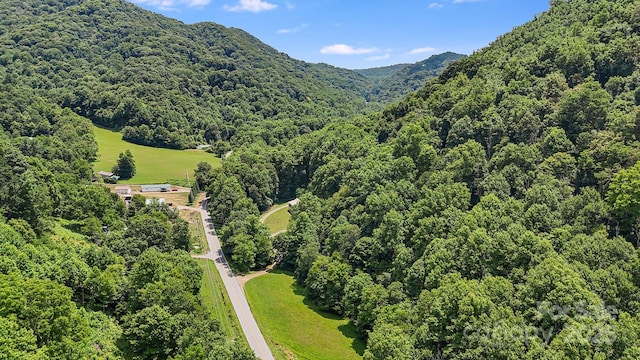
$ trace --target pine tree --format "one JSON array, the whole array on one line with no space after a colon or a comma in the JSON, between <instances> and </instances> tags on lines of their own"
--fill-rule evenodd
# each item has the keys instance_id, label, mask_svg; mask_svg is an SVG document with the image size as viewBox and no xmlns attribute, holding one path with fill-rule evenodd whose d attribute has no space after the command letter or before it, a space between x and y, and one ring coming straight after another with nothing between
<instances>
[{"instance_id":1,"label":"pine tree","mask_svg":"<svg viewBox=\"0 0 640 360\"><path fill-rule=\"evenodd\" d=\"M128 149L123 153L119 153L119 158L116 164L113 169L113 173L123 179L129 179L134 176L136 171L135 162L131 153Z\"/></svg>"}]
</instances>

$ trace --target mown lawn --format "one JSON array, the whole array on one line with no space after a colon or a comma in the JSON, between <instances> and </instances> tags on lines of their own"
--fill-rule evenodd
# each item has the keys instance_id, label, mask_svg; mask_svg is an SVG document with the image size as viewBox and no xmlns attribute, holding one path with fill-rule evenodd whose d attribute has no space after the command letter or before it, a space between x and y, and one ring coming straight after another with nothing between
<instances>
[{"instance_id":1,"label":"mown lawn","mask_svg":"<svg viewBox=\"0 0 640 360\"><path fill-rule=\"evenodd\" d=\"M246 344L246 339L242 331L241 327L230 302L221 278L212 260L204 259L196 259L203 270L203 275L200 293L203 300L203 306L210 311L212 315L215 319L219 320L222 328L229 337L235 340Z\"/></svg>"},{"instance_id":2,"label":"mown lawn","mask_svg":"<svg viewBox=\"0 0 640 360\"><path fill-rule=\"evenodd\" d=\"M132 179L119 181L124 184L141 184L164 183L172 179L185 179L188 171L191 181L197 164L203 161L211 163L213 167L220 167L220 159L211 154L201 150L177 150L148 147L125 142L121 138L121 133L112 131L94 126L94 133L99 149L98 159L94 164L94 171L110 171L117 160L120 153L128 149L131 151L136 165L136 174Z\"/></svg>"},{"instance_id":3,"label":"mown lawn","mask_svg":"<svg viewBox=\"0 0 640 360\"><path fill-rule=\"evenodd\" d=\"M272 234L279 232L286 229L290 220L291 216L289 212L289 208L290 207L286 206L272 214L265 219L264 224L268 226Z\"/></svg>"},{"instance_id":4,"label":"mown lawn","mask_svg":"<svg viewBox=\"0 0 640 360\"><path fill-rule=\"evenodd\" d=\"M294 278L289 274L278 272L273 272L248 281L245 286L245 291L254 316L276 359L341 360L360 359L365 347L364 341L356 337L355 328L346 320L334 315L318 311L317 307L304 298L304 290L296 284Z\"/></svg>"}]
</instances>

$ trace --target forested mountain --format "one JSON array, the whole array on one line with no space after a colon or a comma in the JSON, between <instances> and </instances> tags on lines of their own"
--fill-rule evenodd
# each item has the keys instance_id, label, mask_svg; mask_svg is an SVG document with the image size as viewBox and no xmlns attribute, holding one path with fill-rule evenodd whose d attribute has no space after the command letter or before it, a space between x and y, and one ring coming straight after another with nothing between
<instances>
[{"instance_id":1,"label":"forested mountain","mask_svg":"<svg viewBox=\"0 0 640 360\"><path fill-rule=\"evenodd\" d=\"M145 206L138 197L128 209L102 187L87 185L96 148L88 121L124 128L129 141L179 148L202 141L232 140L237 147L220 169L199 165L196 181L212 196L211 212L227 255L239 270L261 268L276 260L281 268L292 271L316 305L349 318L368 341L364 359L639 359L640 351L640 101L640 0L553 0L549 11L498 39L488 47L454 63L418 91L378 113L348 117L363 108L369 80L348 71L293 61L241 31L209 24L183 25L116 0L20 1L0 2L0 76L0 175L0 353L7 358L113 358L236 359L253 358L247 349L226 337L202 306L198 294L201 272L190 257L187 225L165 206ZM272 240L257 215L275 202L300 196L287 231Z\"/></svg>"},{"instance_id":2,"label":"forested mountain","mask_svg":"<svg viewBox=\"0 0 640 360\"><path fill-rule=\"evenodd\" d=\"M499 38L488 47L450 65L445 72L412 95L378 113L329 124L321 130L295 138L286 146L268 147L258 144L236 150L220 170L198 169L198 180L216 200L211 209L226 250L238 266L249 268L265 265L263 230L257 225L256 215L274 201L299 196L302 201L293 208L288 231L272 240L280 267L294 272L313 303L349 318L369 341L364 359L640 359L640 261L637 248L640 241L640 0L560 0L551 2L550 10Z\"/></svg>"},{"instance_id":3,"label":"forested mountain","mask_svg":"<svg viewBox=\"0 0 640 360\"><path fill-rule=\"evenodd\" d=\"M108 63L91 43L99 41L100 35L89 28L101 26L85 15L119 4L88 1L1 1L0 62L0 204L0 359L206 359L256 359L242 340L231 338L203 306L199 293L203 270L190 256L191 242L188 224L165 205L145 205L144 198L136 196L129 207L106 188L91 184L92 163L98 154L90 120L80 115L107 117L108 109L95 101L123 99L121 110L127 111L128 91L141 91L123 85L106 85L113 76L152 76L124 67L116 72L103 64ZM119 23L121 33L127 34L127 26ZM139 83L152 85L150 78ZM81 17L86 23L74 22Z\"/></svg>"},{"instance_id":4,"label":"forested mountain","mask_svg":"<svg viewBox=\"0 0 640 360\"><path fill-rule=\"evenodd\" d=\"M352 70L375 82L381 81L390 77L402 69L412 65L410 64L397 64L393 65L382 67L363 69L358 69Z\"/></svg>"},{"instance_id":5,"label":"forested mountain","mask_svg":"<svg viewBox=\"0 0 640 360\"><path fill-rule=\"evenodd\" d=\"M449 52L434 55L427 59L413 64L404 64L378 68L357 70L353 70L362 75L375 82L374 86L367 95L368 100L384 103L389 103L400 99L404 96L423 87L427 80L438 76L450 63L463 57L464 55Z\"/></svg>"},{"instance_id":6,"label":"forested mountain","mask_svg":"<svg viewBox=\"0 0 640 360\"><path fill-rule=\"evenodd\" d=\"M31 0L8 0L0 3L0 76L5 84L18 88L33 89L36 94L101 126L122 130L124 140L139 144L173 148L193 147L198 144L225 141L237 146L261 139L270 146L282 143L300 134L319 129L332 119L350 117L369 108L382 108L377 103L391 101L424 83L425 76L441 70L449 58L440 60L433 65L429 62L417 73L410 72L391 78L388 86L373 81L352 71L323 64L310 64L293 59L266 45L244 31L211 23L189 25L149 12L123 0L64 0L53 1ZM29 135L39 134L35 128Z\"/></svg>"},{"instance_id":7,"label":"forested mountain","mask_svg":"<svg viewBox=\"0 0 640 360\"><path fill-rule=\"evenodd\" d=\"M32 89L39 95L100 125L124 130L124 138L132 142L163 147L181 148L200 143L232 139L239 144L262 138L267 144L275 144L323 125L330 119L354 115L365 106L364 96L370 85L367 79L350 71L320 64L314 65L295 60L269 47L244 31L209 23L189 25L151 13L123 0L61 0L53 1L31 0L8 0L0 2L0 76L4 84ZM35 129L30 135L38 135Z\"/></svg>"}]
</instances>

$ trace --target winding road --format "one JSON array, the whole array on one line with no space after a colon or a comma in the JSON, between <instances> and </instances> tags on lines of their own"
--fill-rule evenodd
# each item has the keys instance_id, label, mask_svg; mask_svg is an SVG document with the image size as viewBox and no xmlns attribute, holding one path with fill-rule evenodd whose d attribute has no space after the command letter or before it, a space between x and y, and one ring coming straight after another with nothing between
<instances>
[{"instance_id":1,"label":"winding road","mask_svg":"<svg viewBox=\"0 0 640 360\"><path fill-rule=\"evenodd\" d=\"M220 242L215 232L211 218L207 210L207 201L204 200L200 209L189 207L180 207L188 210L199 211L206 231L205 232L210 251L206 254L192 256L196 258L203 258L213 260L224 284L243 331L248 341L249 345L259 359L266 360L275 360L252 314L243 290L238 282L227 261L221 248Z\"/></svg>"}]
</instances>

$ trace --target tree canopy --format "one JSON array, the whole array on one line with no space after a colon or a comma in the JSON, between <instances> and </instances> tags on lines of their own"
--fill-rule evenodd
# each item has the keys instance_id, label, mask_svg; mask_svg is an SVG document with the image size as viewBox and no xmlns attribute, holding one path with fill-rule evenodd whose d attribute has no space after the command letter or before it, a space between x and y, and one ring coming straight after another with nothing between
<instances>
[{"instance_id":1,"label":"tree canopy","mask_svg":"<svg viewBox=\"0 0 640 360\"><path fill-rule=\"evenodd\" d=\"M210 212L232 266L243 272L263 268L275 261L281 269L291 271L318 308L347 317L367 341L365 359L636 359L640 353L640 261L638 257L640 150L640 6L639 0L552 0L550 10L499 38L488 47L456 61L419 90L377 112L362 112L370 85L364 77L327 66L303 64L278 53L242 31L211 24L182 25L117 0L9 1L0 3L0 75L0 177L0 354L38 358L252 358L245 347L228 339L199 303L200 269L190 257L185 224L170 207L133 200L129 209L103 187L89 185L91 164L98 153L89 122L121 128L126 139L155 146L186 147L203 141L217 143L216 152L233 148L219 169L199 165L195 181L211 195ZM258 215L277 203L297 198L287 232L272 238Z\"/></svg>"},{"instance_id":2,"label":"tree canopy","mask_svg":"<svg viewBox=\"0 0 640 360\"><path fill-rule=\"evenodd\" d=\"M123 179L128 179L132 178L135 174L136 170L135 161L131 152L127 149L124 153L120 153L117 161L113 168L113 173Z\"/></svg>"},{"instance_id":3,"label":"tree canopy","mask_svg":"<svg viewBox=\"0 0 640 360\"><path fill-rule=\"evenodd\" d=\"M293 59L268 46L244 31L211 23L185 24L144 10L126 0L56 1L28 0L11 0L0 3L0 41L3 45L0 57L3 83L18 88L28 88L57 105L67 108L101 126L122 131L124 140L137 144L173 148L193 148L200 144L231 143L235 146L254 142L259 138L270 146L283 143L300 134L320 128L333 119L344 118L380 107L380 99L367 102L368 95L373 92L374 82L355 72L322 64L311 64ZM413 87L391 86L384 101L400 96ZM42 130L34 123L28 130L32 136Z\"/></svg>"},{"instance_id":4,"label":"tree canopy","mask_svg":"<svg viewBox=\"0 0 640 360\"><path fill-rule=\"evenodd\" d=\"M296 137L285 146L254 145L236 149L221 168L199 178L225 177L233 179L224 193L216 180L209 183L214 212L233 218L232 196L243 200L243 214L298 196L301 202L290 209L292 216L287 232L272 240L280 267L293 272L307 291L307 297L321 308L349 318L368 342L365 359L610 359L635 359L640 343L638 311L638 195L640 83L638 1L553 1L549 11L498 39L488 47L450 64L438 78L427 82L423 88L379 112L330 123L322 129ZM238 161L258 170L254 175Z\"/></svg>"}]
</instances>

